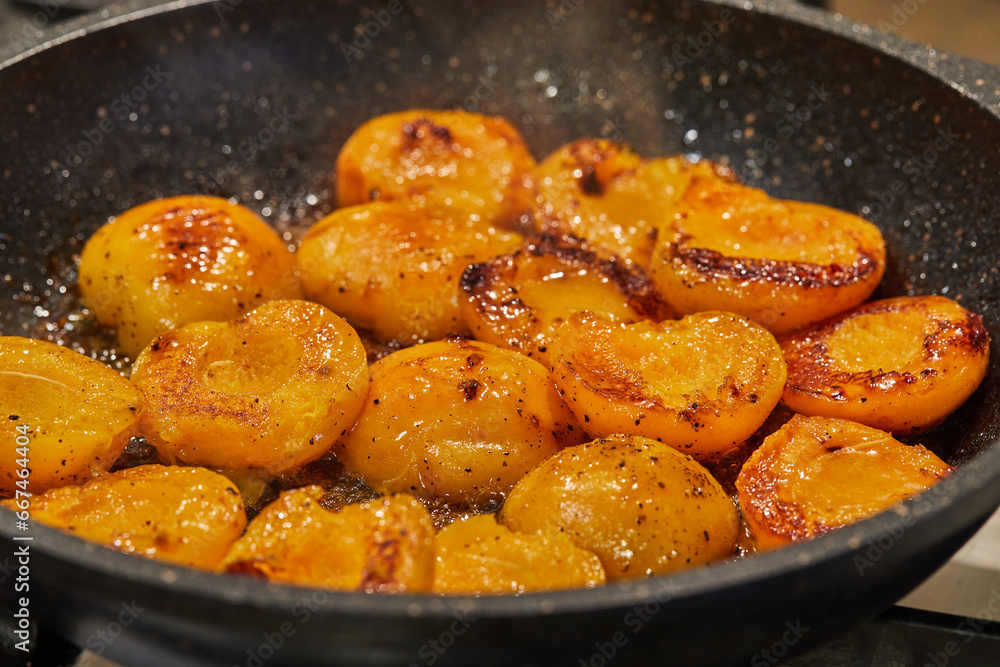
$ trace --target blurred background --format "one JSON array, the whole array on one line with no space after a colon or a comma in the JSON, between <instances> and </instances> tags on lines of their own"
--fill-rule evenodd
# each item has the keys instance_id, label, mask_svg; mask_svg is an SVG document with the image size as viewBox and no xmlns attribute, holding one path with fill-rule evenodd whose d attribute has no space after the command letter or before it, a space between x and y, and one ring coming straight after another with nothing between
<instances>
[{"instance_id":1,"label":"blurred background","mask_svg":"<svg viewBox=\"0 0 1000 667\"><path fill-rule=\"evenodd\" d=\"M895 33L913 41L929 44L937 48L995 64L1000 64L1000 3L996 0L826 0L825 6L830 11L876 28Z\"/></svg>"},{"instance_id":2,"label":"blurred background","mask_svg":"<svg viewBox=\"0 0 1000 667\"><path fill-rule=\"evenodd\" d=\"M882 30L892 32L912 40L990 63L1000 64L1000 0L802 0L807 4L824 7L829 11ZM0 0L0 43L11 41L11 34L19 33L26 23L41 27L95 8L110 4L109 0ZM157 4L162 0L150 0L150 4Z\"/></svg>"}]
</instances>

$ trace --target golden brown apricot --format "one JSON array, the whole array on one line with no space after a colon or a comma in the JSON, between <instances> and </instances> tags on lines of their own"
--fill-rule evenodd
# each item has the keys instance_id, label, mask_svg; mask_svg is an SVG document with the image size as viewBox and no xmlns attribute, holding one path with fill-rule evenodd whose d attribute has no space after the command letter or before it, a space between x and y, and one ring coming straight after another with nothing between
<instances>
[{"instance_id":1,"label":"golden brown apricot","mask_svg":"<svg viewBox=\"0 0 1000 667\"><path fill-rule=\"evenodd\" d=\"M220 198L201 196L180 196L150 202L130 209L98 230L82 250L79 272L79 286L83 303L93 311L102 325L117 328L118 341L126 353L132 358L158 334L195 321L232 319L271 299L302 298L293 256L278 235L251 211Z\"/></svg>"},{"instance_id":2,"label":"golden brown apricot","mask_svg":"<svg viewBox=\"0 0 1000 667\"><path fill-rule=\"evenodd\" d=\"M517 251L466 268L460 283L465 295L460 304L465 319L477 339L513 349L548 365L548 347L557 328L574 314L586 310L609 319L628 323L647 319L658 321L669 318L670 311L641 269L630 267L617 257L602 259L578 241L543 236L527 240Z\"/></svg>"},{"instance_id":3,"label":"golden brown apricot","mask_svg":"<svg viewBox=\"0 0 1000 667\"><path fill-rule=\"evenodd\" d=\"M15 491L37 493L49 488L80 483L108 469L121 454L136 431L145 404L142 394L134 385L107 366L70 349L52 343L18 337L0 337L0 435L4 444L0 452L0 495L13 496Z\"/></svg>"},{"instance_id":4,"label":"golden brown apricot","mask_svg":"<svg viewBox=\"0 0 1000 667\"><path fill-rule=\"evenodd\" d=\"M132 380L146 393L148 408L142 423L143 434L166 460L231 469L260 468L274 475L289 470L323 455L337 437L352 426L362 408L369 387L365 351L356 333L345 321L319 304L303 301L271 301L232 322L197 322L161 335L140 354L133 367Z\"/></svg>"},{"instance_id":5,"label":"golden brown apricot","mask_svg":"<svg viewBox=\"0 0 1000 667\"><path fill-rule=\"evenodd\" d=\"M534 226L545 235L582 237L595 246L644 268L648 266L659 225L674 212L693 175L700 174L707 178L731 179L733 175L723 167L704 161L693 163L681 157L646 159L634 154L625 146L604 139L581 139L564 146L549 156L534 169L532 177L536 191L533 206Z\"/></svg>"},{"instance_id":6,"label":"golden brown apricot","mask_svg":"<svg viewBox=\"0 0 1000 667\"><path fill-rule=\"evenodd\" d=\"M505 119L461 111L442 111L415 109L376 117L359 127L343 146L337 160L337 198L339 207L377 200L389 201L408 200L435 206L462 210L486 222L511 229L528 209L529 190L524 178L535 163L518 130Z\"/></svg>"},{"instance_id":7,"label":"golden brown apricot","mask_svg":"<svg viewBox=\"0 0 1000 667\"><path fill-rule=\"evenodd\" d=\"M781 401L798 413L848 419L894 433L913 434L940 423L974 392L988 371L989 337L980 317L943 296L893 298L869 303L812 327L779 339L788 367L788 380Z\"/></svg>"},{"instance_id":8,"label":"golden brown apricot","mask_svg":"<svg viewBox=\"0 0 1000 667\"><path fill-rule=\"evenodd\" d=\"M333 451L346 467L379 492L409 492L423 499L436 499L473 508L488 507L500 501L525 472L564 446L581 442L586 437L558 393L549 372L537 362L513 351L480 342L451 337L444 340L403 349L372 364L369 397L353 431L336 442Z\"/></svg>"},{"instance_id":9,"label":"golden brown apricot","mask_svg":"<svg viewBox=\"0 0 1000 667\"><path fill-rule=\"evenodd\" d=\"M643 322L627 325L614 323L587 313L575 315L558 330L550 349L554 377L573 414L591 437L604 437L619 433L629 433L659 440L701 461L718 460L750 436L762 424L778 402L785 382L785 364L777 342L767 330L741 316L720 312L705 312L659 323Z\"/></svg>"},{"instance_id":10,"label":"golden brown apricot","mask_svg":"<svg viewBox=\"0 0 1000 667\"><path fill-rule=\"evenodd\" d=\"M737 497L744 519L759 550L767 550L813 538L864 519L928 488L954 470L921 445L909 446L895 440L888 433L846 420L796 415L775 433L767 437L744 465L736 481Z\"/></svg>"},{"instance_id":11,"label":"golden brown apricot","mask_svg":"<svg viewBox=\"0 0 1000 667\"><path fill-rule=\"evenodd\" d=\"M715 179L694 179L682 203L682 213L662 225L650 269L654 283L669 304L682 314L720 309L745 315L779 335L813 323L860 304L873 293L885 269L885 250L883 237L876 226L856 216L818 204L774 199L757 189Z\"/></svg>"},{"instance_id":12,"label":"golden brown apricot","mask_svg":"<svg viewBox=\"0 0 1000 667\"><path fill-rule=\"evenodd\" d=\"M640 436L616 436L565 449L530 471L511 491L498 518L503 525L522 534L556 529L569 537L578 547L598 554L608 580L653 576L719 560L733 555L739 527L736 509L724 490L698 462L666 445Z\"/></svg>"},{"instance_id":13,"label":"golden brown apricot","mask_svg":"<svg viewBox=\"0 0 1000 667\"><path fill-rule=\"evenodd\" d=\"M519 593L598 586L605 582L604 572L597 555L576 547L566 535L557 531L529 534L516 533L497 523L493 515L477 515L453 523L441 530L435 541L436 562L433 592L449 594L482 594Z\"/></svg>"},{"instance_id":14,"label":"golden brown apricot","mask_svg":"<svg viewBox=\"0 0 1000 667\"><path fill-rule=\"evenodd\" d=\"M406 495L391 496L345 506L336 511L329 511L320 505L323 489L317 485L284 492L251 522L244 535L224 558L219 570L279 582L352 591L395 593L430 591L433 580L434 554L434 529L428 512L418 500Z\"/></svg>"},{"instance_id":15,"label":"golden brown apricot","mask_svg":"<svg viewBox=\"0 0 1000 667\"><path fill-rule=\"evenodd\" d=\"M515 248L521 241L520 235L503 231L456 211L417 207L407 202L374 202L369 204L337 210L310 229L297 254L304 289L308 298L324 304L356 325L370 330L383 340L397 340L404 345L441 339L448 333L467 334L469 330L459 310L459 278L468 265Z\"/></svg>"},{"instance_id":16,"label":"golden brown apricot","mask_svg":"<svg viewBox=\"0 0 1000 667\"><path fill-rule=\"evenodd\" d=\"M203 569L214 568L240 536L247 522L242 499L236 487L224 476L202 468L154 465L145 465L105 474L80 486L68 486L49 490L32 498L29 511L32 520L123 552ZM7 500L3 504L13 509L15 500Z\"/></svg>"}]
</instances>

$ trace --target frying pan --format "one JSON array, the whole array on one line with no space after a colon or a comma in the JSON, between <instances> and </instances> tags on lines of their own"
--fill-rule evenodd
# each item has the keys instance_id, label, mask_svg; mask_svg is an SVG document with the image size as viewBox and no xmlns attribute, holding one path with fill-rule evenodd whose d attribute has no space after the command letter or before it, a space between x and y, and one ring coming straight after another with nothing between
<instances>
[{"instance_id":1,"label":"frying pan","mask_svg":"<svg viewBox=\"0 0 1000 667\"><path fill-rule=\"evenodd\" d=\"M606 136L627 142L646 155L685 153L727 162L747 181L780 196L817 201L862 214L882 227L890 256L881 295L942 293L981 313L994 341L1000 340L997 259L1000 242L1000 75L992 69L791 4L577 0L504 2L192 0L148 9L133 1L6 49L0 61L0 221L2 333L53 338L62 334L74 277L73 255L107 217L153 197L199 192L232 197L259 212L290 238L334 207L331 169L340 146L353 129L373 115L410 107L457 108L505 115L516 123L539 158L574 137ZM198 572L120 554L40 526L30 529L30 611L35 622L76 644L127 664L418 664L766 664L827 639L883 610L942 564L1000 502L1000 375L995 345L989 377L970 401L924 441L959 470L943 483L889 512L808 543L747 559L596 589L507 597L382 596L306 589ZM4 510L0 524L5 557L19 544L13 516ZM18 597L9 576L0 588L7 615ZM113 366L122 361L98 349Z\"/></svg>"}]
</instances>

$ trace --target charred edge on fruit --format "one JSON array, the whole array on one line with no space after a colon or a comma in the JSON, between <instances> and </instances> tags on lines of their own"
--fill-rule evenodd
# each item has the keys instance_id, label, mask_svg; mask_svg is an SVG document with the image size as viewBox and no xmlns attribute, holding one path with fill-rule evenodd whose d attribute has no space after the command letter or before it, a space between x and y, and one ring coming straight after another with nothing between
<instances>
[{"instance_id":1,"label":"charred edge on fruit","mask_svg":"<svg viewBox=\"0 0 1000 667\"><path fill-rule=\"evenodd\" d=\"M878 271L879 265L877 257L869 253L861 252L857 261L849 265L820 265L779 260L730 257L716 251L704 248L687 248L683 245L690 240L690 236L684 235L678 243L672 243L666 257L669 262L681 264L691 269L699 276L708 280L725 279L737 281L751 281L775 285L815 289L847 286L869 278Z\"/></svg>"},{"instance_id":2,"label":"charred edge on fruit","mask_svg":"<svg viewBox=\"0 0 1000 667\"><path fill-rule=\"evenodd\" d=\"M504 255L487 262L469 265L459 280L460 289L465 293L475 309L484 319L495 320L503 320L530 312L530 308L516 295L516 291L506 287L501 279L501 271L509 271L515 255ZM498 295L495 291L498 285L504 286L502 298L498 300Z\"/></svg>"},{"instance_id":3,"label":"charred edge on fruit","mask_svg":"<svg viewBox=\"0 0 1000 667\"><path fill-rule=\"evenodd\" d=\"M523 252L533 257L553 257L563 263L574 266L583 267L596 271L614 285L626 298L630 306L642 316L657 320L663 319L663 313L668 309L645 271L638 267L631 268L616 255L606 258L591 250L585 240L575 236L558 237L550 235L541 235L527 239L522 249L510 255L511 260L505 263L505 268L517 265L516 258Z\"/></svg>"},{"instance_id":4,"label":"charred edge on fruit","mask_svg":"<svg viewBox=\"0 0 1000 667\"><path fill-rule=\"evenodd\" d=\"M405 123L402 128L404 137L409 143L415 143L425 139L433 139L445 146L450 148L453 142L453 137L449 128L438 125L431 120L423 117L413 121Z\"/></svg>"},{"instance_id":5,"label":"charred edge on fruit","mask_svg":"<svg viewBox=\"0 0 1000 667\"><path fill-rule=\"evenodd\" d=\"M612 375L606 368L591 369L586 363L580 369L573 361L567 360L562 362L568 372L574 376L580 383L584 387L591 392L613 400L626 402L631 406L639 409L654 410L664 410L664 405L659 396L650 396L646 394L644 386L630 381L626 378Z\"/></svg>"},{"instance_id":6,"label":"charred edge on fruit","mask_svg":"<svg viewBox=\"0 0 1000 667\"><path fill-rule=\"evenodd\" d=\"M225 572L255 579L267 581L269 577L264 569L265 560L261 559L252 559L250 560L236 561L226 566Z\"/></svg>"},{"instance_id":7,"label":"charred edge on fruit","mask_svg":"<svg viewBox=\"0 0 1000 667\"><path fill-rule=\"evenodd\" d=\"M399 539L390 538L379 542L375 546L374 552L370 554L366 562L359 589L363 591L396 590L398 586L396 571L400 564L402 548Z\"/></svg>"}]
</instances>

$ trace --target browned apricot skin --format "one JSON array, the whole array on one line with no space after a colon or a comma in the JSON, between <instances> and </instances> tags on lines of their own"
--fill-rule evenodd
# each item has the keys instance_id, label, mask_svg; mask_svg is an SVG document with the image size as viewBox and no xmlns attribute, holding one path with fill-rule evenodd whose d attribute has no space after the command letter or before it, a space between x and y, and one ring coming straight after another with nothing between
<instances>
[{"instance_id":1,"label":"browned apricot skin","mask_svg":"<svg viewBox=\"0 0 1000 667\"><path fill-rule=\"evenodd\" d=\"M426 500L439 500L480 509L498 504L526 471L566 445L577 444L586 437L561 398L547 369L531 359L504 348L451 336L445 340L407 348L387 356L372 366L369 397L354 429L335 443L333 450L344 465L376 490L412 493Z\"/></svg>"},{"instance_id":2,"label":"browned apricot skin","mask_svg":"<svg viewBox=\"0 0 1000 667\"><path fill-rule=\"evenodd\" d=\"M106 474L81 486L70 486L53 489L32 498L30 508L31 519L123 552L203 569L213 569L239 537L246 525L246 516L241 496L235 486L224 476L202 468L153 465L145 465ZM14 501L4 501L9 508Z\"/></svg>"},{"instance_id":3,"label":"browned apricot skin","mask_svg":"<svg viewBox=\"0 0 1000 667\"><path fill-rule=\"evenodd\" d=\"M605 254L616 254L627 263L648 267L660 223L675 213L678 203L694 175L728 180L734 177L730 170L704 160L694 164L681 157L644 159L623 145L603 139L581 139L561 147L537 166L532 175L535 191L533 213L536 229L543 234L584 238Z\"/></svg>"},{"instance_id":4,"label":"browned apricot skin","mask_svg":"<svg viewBox=\"0 0 1000 667\"><path fill-rule=\"evenodd\" d=\"M278 235L250 210L221 198L201 196L180 196L153 201L129 209L114 221L101 227L88 241L80 257L79 286L83 303L93 310L101 324L116 329L120 346L132 358L157 335L191 322L235 318L270 299L298 299L302 294L292 254Z\"/></svg>"},{"instance_id":5,"label":"browned apricot skin","mask_svg":"<svg viewBox=\"0 0 1000 667\"><path fill-rule=\"evenodd\" d=\"M465 334L470 333L459 308L459 278L468 265L517 247L521 240L520 234L501 230L456 211L415 206L407 202L374 202L335 211L310 229L296 255L307 297L321 303L359 327L370 330L381 340L410 344L437 340L449 333Z\"/></svg>"},{"instance_id":6,"label":"browned apricot skin","mask_svg":"<svg viewBox=\"0 0 1000 667\"><path fill-rule=\"evenodd\" d=\"M777 334L787 333L858 305L872 294L885 270L885 245L877 227L856 216L817 204L769 198L763 191L732 183L695 178L681 203L682 213L662 225L650 269L655 284L676 312L687 314L704 310L726 310L747 316Z\"/></svg>"},{"instance_id":7,"label":"browned apricot skin","mask_svg":"<svg viewBox=\"0 0 1000 667\"><path fill-rule=\"evenodd\" d=\"M320 457L340 435L354 424L367 394L368 376L365 352L357 334L343 319L312 301L270 301L235 321L193 323L159 336L136 360L131 377L147 396L149 407L142 424L143 433L164 459L219 468L244 469L259 468L275 475Z\"/></svg>"},{"instance_id":8,"label":"browned apricot skin","mask_svg":"<svg viewBox=\"0 0 1000 667\"><path fill-rule=\"evenodd\" d=\"M505 119L461 111L414 109L377 117L360 126L344 145L337 159L337 199L340 207L377 200L387 201L408 200L435 206L453 207L477 216L483 221L513 228L527 211L529 190L525 178L535 163L518 130Z\"/></svg>"},{"instance_id":9,"label":"browned apricot skin","mask_svg":"<svg viewBox=\"0 0 1000 667\"><path fill-rule=\"evenodd\" d=\"M508 497L499 516L502 524L519 532L554 530L567 534L578 547L594 552L600 558L608 580L651 576L671 572L732 556L739 526L735 506L715 479L698 462L661 443L637 436L616 436L565 449L536 467L521 480Z\"/></svg>"},{"instance_id":10,"label":"browned apricot skin","mask_svg":"<svg viewBox=\"0 0 1000 667\"><path fill-rule=\"evenodd\" d=\"M785 379L785 366L778 343L766 329L740 316L721 312L702 312L674 321L619 325L583 312L574 316L560 328L551 348L553 375L576 418L593 438L626 432L657 439L704 462L718 460L740 445L761 425L780 398Z\"/></svg>"},{"instance_id":11,"label":"browned apricot skin","mask_svg":"<svg viewBox=\"0 0 1000 667\"><path fill-rule=\"evenodd\" d=\"M869 517L931 486L954 470L921 445L909 446L892 439L888 433L846 420L797 415L765 441L751 456L742 469L736 483L738 503L758 550L767 550L816 537Z\"/></svg>"},{"instance_id":12,"label":"browned apricot skin","mask_svg":"<svg viewBox=\"0 0 1000 667\"><path fill-rule=\"evenodd\" d=\"M788 367L788 381L781 401L796 412L849 419L895 433L914 434L938 424L970 397L987 373L989 357L989 337L980 317L944 297L901 297L869 303L808 329L801 330L780 339Z\"/></svg>"},{"instance_id":13,"label":"browned apricot skin","mask_svg":"<svg viewBox=\"0 0 1000 667\"><path fill-rule=\"evenodd\" d=\"M632 322L646 319L660 321L670 317L671 312L642 270L628 265L616 257L603 259L579 241L542 236L529 239L516 251L466 268L460 283L465 297L460 304L466 322L477 339L511 348L548 364L548 348L559 325L576 313L585 310L617 321Z\"/></svg>"},{"instance_id":14,"label":"browned apricot skin","mask_svg":"<svg viewBox=\"0 0 1000 667\"><path fill-rule=\"evenodd\" d=\"M421 592L430 590L433 579L434 553L433 544L434 532L430 517L422 505L412 497L404 495L381 498L345 506L336 512L327 511L319 504L324 492L318 485L285 492L252 521L245 534L226 556L219 570L279 582L344 590L388 593Z\"/></svg>"}]
</instances>

